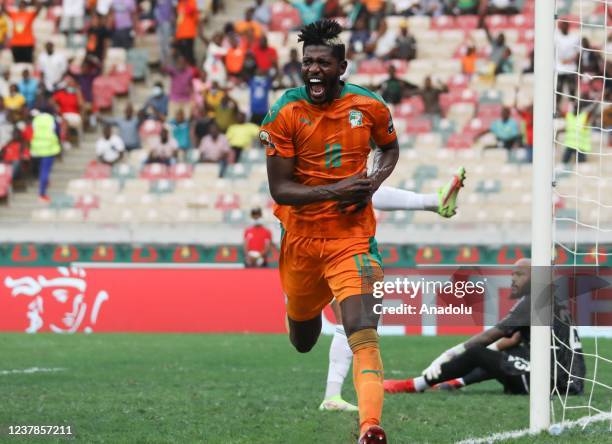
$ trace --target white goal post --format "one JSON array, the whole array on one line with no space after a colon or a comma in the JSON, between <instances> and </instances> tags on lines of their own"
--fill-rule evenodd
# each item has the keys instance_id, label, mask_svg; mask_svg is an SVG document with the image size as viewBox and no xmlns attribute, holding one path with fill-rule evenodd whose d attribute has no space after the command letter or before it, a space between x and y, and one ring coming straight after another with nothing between
<instances>
[{"instance_id":1,"label":"white goal post","mask_svg":"<svg viewBox=\"0 0 612 444\"><path fill-rule=\"evenodd\" d=\"M534 95L534 130L532 184L532 227L531 234L532 280L531 343L530 358L531 362L530 383L530 432L535 433L550 427L551 409L551 390L550 386L551 374L550 358L551 352L551 328L539 318L543 310L536 310L538 299L549 286L550 281L545 275L552 263L553 245L552 235L553 221L553 193L552 189L554 157L554 129L553 125L555 104L555 49L554 45L555 27L555 0L537 0L535 4Z\"/></svg>"}]
</instances>

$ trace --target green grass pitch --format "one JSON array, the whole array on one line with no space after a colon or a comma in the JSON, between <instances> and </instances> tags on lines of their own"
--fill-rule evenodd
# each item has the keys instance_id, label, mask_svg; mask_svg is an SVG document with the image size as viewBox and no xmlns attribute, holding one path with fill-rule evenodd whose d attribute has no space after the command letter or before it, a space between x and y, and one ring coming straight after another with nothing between
<instances>
[{"instance_id":1,"label":"green grass pitch","mask_svg":"<svg viewBox=\"0 0 612 444\"><path fill-rule=\"evenodd\" d=\"M355 413L319 412L326 376L330 337L322 337L312 353L301 355L292 350L285 335L217 335L105 334L64 336L45 334L41 335L1 334L0 339L1 361L0 370L40 367L65 369L56 373L9 374L0 371L0 442L68 442L64 439L8 437L7 425L73 425L76 442L107 443L228 443L261 444L288 443L356 443L358 418ZM463 439L524 428L528 423L528 396L504 396L498 383L488 382L457 392L386 396L383 421L391 443L448 443ZM396 378L416 374L441 352L462 339L457 337L382 337L381 344L387 377ZM554 438L547 435L511 441L517 443L612 442L608 424L599 423L583 431L571 431ZM612 365L599 361L597 379L612 386ZM596 390L594 397L602 408L612 402L611 392ZM600 354L612 357L612 340L599 340ZM355 402L355 395L350 376L344 390L345 399ZM586 404L586 396L572 399L573 404ZM592 349L593 340L584 340L585 350ZM588 360L589 371L593 370L593 362Z\"/></svg>"}]
</instances>

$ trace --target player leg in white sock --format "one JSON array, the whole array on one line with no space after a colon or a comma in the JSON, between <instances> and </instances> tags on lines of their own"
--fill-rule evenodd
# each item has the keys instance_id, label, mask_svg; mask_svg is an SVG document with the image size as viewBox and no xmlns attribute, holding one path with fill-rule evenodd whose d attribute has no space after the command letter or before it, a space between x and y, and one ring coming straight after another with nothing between
<instances>
[{"instance_id":1,"label":"player leg in white sock","mask_svg":"<svg viewBox=\"0 0 612 444\"><path fill-rule=\"evenodd\" d=\"M382 186L373 194L372 202L375 209L383 211L412 210L427 210L437 212L439 204L439 198L437 194L423 194L417 193L407 190L392 187Z\"/></svg>"},{"instance_id":2,"label":"player leg in white sock","mask_svg":"<svg viewBox=\"0 0 612 444\"><path fill-rule=\"evenodd\" d=\"M321 410L359 411L357 407L343 400L341 396L342 387L351 365L353 356L338 312L337 305L334 300L332 306L336 315L336 321L341 323L336 325L336 329L331 344L329 354L329 365L326 389L324 399L319 408Z\"/></svg>"}]
</instances>

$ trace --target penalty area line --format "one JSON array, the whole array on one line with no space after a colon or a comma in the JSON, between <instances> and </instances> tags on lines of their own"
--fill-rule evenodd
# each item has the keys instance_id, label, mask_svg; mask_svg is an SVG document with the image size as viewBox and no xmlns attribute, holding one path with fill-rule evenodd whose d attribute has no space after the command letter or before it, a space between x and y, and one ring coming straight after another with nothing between
<instances>
[{"instance_id":1,"label":"penalty area line","mask_svg":"<svg viewBox=\"0 0 612 444\"><path fill-rule=\"evenodd\" d=\"M46 368L32 367L30 368L22 369L0 370L0 375L23 374L43 373L58 372L67 370L63 368Z\"/></svg>"},{"instance_id":2,"label":"penalty area line","mask_svg":"<svg viewBox=\"0 0 612 444\"><path fill-rule=\"evenodd\" d=\"M516 439L533 434L527 429L496 433L482 438L470 438L456 442L455 444L487 444L505 440ZM603 412L596 415L582 417L576 420L553 424L561 427L561 430L571 429L573 428L580 427L584 428L591 423L605 421L612 421L612 414Z\"/></svg>"}]
</instances>

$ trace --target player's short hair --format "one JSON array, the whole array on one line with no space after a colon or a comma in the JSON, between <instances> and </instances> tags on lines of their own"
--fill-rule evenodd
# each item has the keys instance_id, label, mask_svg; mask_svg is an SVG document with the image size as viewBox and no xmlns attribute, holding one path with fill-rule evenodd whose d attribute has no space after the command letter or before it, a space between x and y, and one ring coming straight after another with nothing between
<instances>
[{"instance_id":1,"label":"player's short hair","mask_svg":"<svg viewBox=\"0 0 612 444\"><path fill-rule=\"evenodd\" d=\"M346 50L345 45L339 36L343 30L342 26L338 22L334 20L323 19L307 25L302 28L298 37L298 42L303 42L304 49L308 46L326 46L331 48L333 54L340 62L346 59Z\"/></svg>"}]
</instances>

